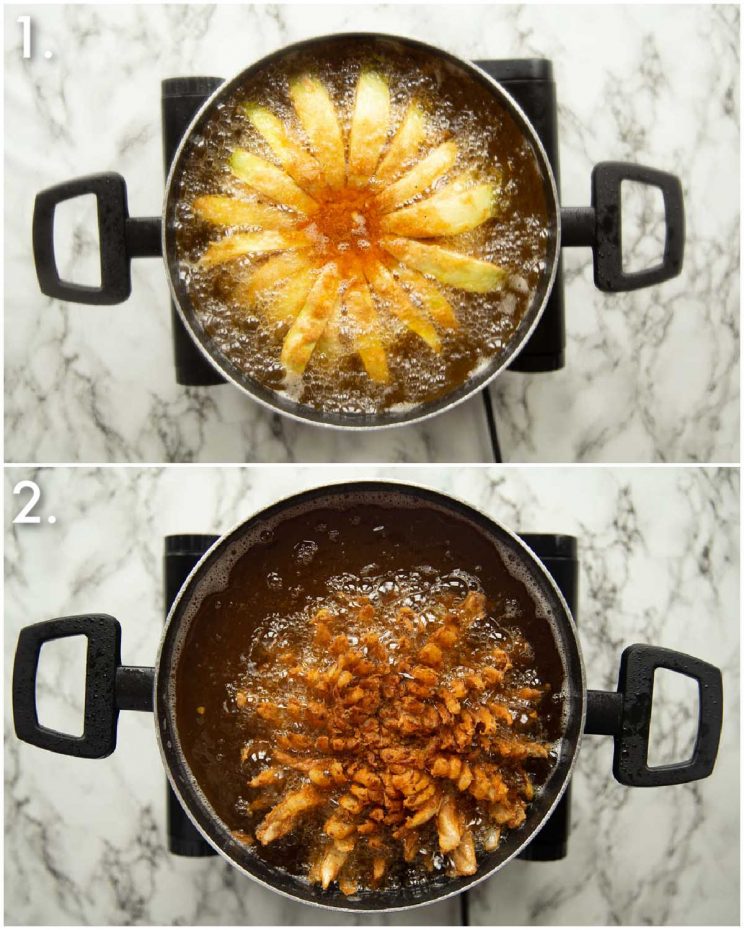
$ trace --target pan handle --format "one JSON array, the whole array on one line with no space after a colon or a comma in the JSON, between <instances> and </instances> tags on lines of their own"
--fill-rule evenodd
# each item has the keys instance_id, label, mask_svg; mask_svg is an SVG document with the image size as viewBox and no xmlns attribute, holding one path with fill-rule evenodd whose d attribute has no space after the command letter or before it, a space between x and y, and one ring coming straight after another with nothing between
<instances>
[{"instance_id":1,"label":"pan handle","mask_svg":"<svg viewBox=\"0 0 744 930\"><path fill-rule=\"evenodd\" d=\"M622 654L617 692L589 691L585 733L612 735L615 741L613 767L613 775L621 784L639 787L650 787L685 783L708 777L712 772L716 759L722 724L722 677L719 669L699 659L666 648L636 644L626 648ZM664 668L687 676L697 681L699 692L698 730L692 756L688 761L654 767L648 767L648 744L653 701L654 672L658 668Z\"/></svg>"},{"instance_id":2,"label":"pan handle","mask_svg":"<svg viewBox=\"0 0 744 930\"><path fill-rule=\"evenodd\" d=\"M115 750L119 710L125 709L151 711L153 706L154 669L122 666L120 662L121 627L118 621L108 614L63 617L35 624L21 630L15 653L12 692L14 723L18 738L33 745L58 753L85 758L104 758ZM86 665L84 727L82 736L73 736L45 727L39 723L36 702L36 690L39 655L44 642L83 634L88 640Z\"/></svg>"},{"instance_id":3,"label":"pan handle","mask_svg":"<svg viewBox=\"0 0 744 930\"><path fill-rule=\"evenodd\" d=\"M587 208L563 208L561 212L563 246L583 246L593 248L594 283L601 291L614 292L629 291L658 284L679 275L683 265L685 234L684 198L680 181L676 176L634 163L605 162L597 164L592 173L592 206ZM657 187L662 191L665 213L665 246L661 263L650 268L634 272L623 272L622 257L622 220L621 185L624 180L633 181Z\"/></svg>"},{"instance_id":4,"label":"pan handle","mask_svg":"<svg viewBox=\"0 0 744 930\"><path fill-rule=\"evenodd\" d=\"M43 294L53 298L85 304L106 305L121 303L131 294L130 260L135 257L158 256L162 254L160 238L161 218L131 218L128 212L125 178L116 173L100 173L77 178L43 190L36 196L32 224L33 248L38 281ZM93 193L97 202L101 282L100 286L86 286L63 280L58 273L54 245L54 228L56 207L59 203Z\"/></svg>"}]
</instances>

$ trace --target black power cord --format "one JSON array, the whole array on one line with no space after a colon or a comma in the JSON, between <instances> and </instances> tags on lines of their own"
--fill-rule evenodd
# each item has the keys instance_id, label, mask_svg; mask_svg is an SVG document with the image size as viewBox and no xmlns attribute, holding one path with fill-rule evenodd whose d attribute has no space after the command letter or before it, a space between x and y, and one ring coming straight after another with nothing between
<instances>
[{"instance_id":1,"label":"black power cord","mask_svg":"<svg viewBox=\"0 0 744 930\"><path fill-rule=\"evenodd\" d=\"M490 391L487 385L481 392L487 423L493 461L498 464L503 462L498 436L497 428Z\"/></svg>"},{"instance_id":2,"label":"black power cord","mask_svg":"<svg viewBox=\"0 0 744 930\"><path fill-rule=\"evenodd\" d=\"M481 392L488 430L492 456L494 462L499 464L503 461L499 442L496 422L489 388L485 387ZM459 896L460 925L464 927L470 926L470 904L468 891L464 891Z\"/></svg>"},{"instance_id":3,"label":"black power cord","mask_svg":"<svg viewBox=\"0 0 744 930\"><path fill-rule=\"evenodd\" d=\"M469 893L466 891L462 891L459 896L460 920L460 925L465 927L470 926L470 910Z\"/></svg>"}]
</instances>

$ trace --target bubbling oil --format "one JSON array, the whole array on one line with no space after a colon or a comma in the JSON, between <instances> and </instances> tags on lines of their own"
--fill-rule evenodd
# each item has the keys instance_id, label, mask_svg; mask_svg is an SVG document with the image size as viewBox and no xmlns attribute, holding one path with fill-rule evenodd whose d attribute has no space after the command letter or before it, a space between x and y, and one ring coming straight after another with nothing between
<instances>
[{"instance_id":1,"label":"bubbling oil","mask_svg":"<svg viewBox=\"0 0 744 930\"><path fill-rule=\"evenodd\" d=\"M444 513L425 508L407 510L404 522L398 509L372 504L342 509L324 509L288 518L274 527L234 562L223 588L206 593L193 618L178 663L175 692L179 740L191 770L213 810L229 830L251 834L264 813L252 811L247 781L265 766L276 734L265 723L240 711L235 699L238 692L251 693L252 699L286 706L296 686L277 666L275 657L291 651L299 663L318 662L312 618L322 606L338 617L353 648L366 632L357 621L357 606L368 602L374 606L382 640L391 643L401 636L395 622L402 608L410 607L427 628L436 628L444 613L461 603L470 591L483 592L488 606L486 621L473 628L467 647L473 656L496 645L505 648L516 659L513 686L546 687L550 696L541 703L535 734L547 742L561 739L564 698L563 667L549 623L542 615L528 586L518 578L490 542L472 527ZM314 815L300 821L290 835L266 846L252 845L253 853L273 866L305 879L322 824ZM390 855L394 865L385 879L385 888L409 887L448 875L449 861L437 853L435 834L422 836L422 851L430 854L430 872ZM530 761L530 773L537 795L548 777L556 755ZM468 809L469 825L479 843L487 826L475 806ZM241 748L252 741L255 750L247 760L241 757Z\"/></svg>"},{"instance_id":2,"label":"bubbling oil","mask_svg":"<svg viewBox=\"0 0 744 930\"><path fill-rule=\"evenodd\" d=\"M257 72L217 103L187 141L174 175L169 222L175 234L178 285L187 297L208 348L231 369L314 410L361 415L408 407L442 398L495 358L506 360L524 329L519 327L550 274L551 234L546 190L531 142L493 93L457 66L392 41L351 39L292 52ZM377 296L378 331L388 359L389 381L377 382L368 375L354 346L359 332L341 307L327 330L334 338L321 340L301 377L289 377L279 357L290 323L265 312L271 292L247 304L235 282L246 281L267 256L243 257L207 270L198 263L208 244L224 234L196 217L191 205L199 195L245 196L246 187L230 173L229 160L235 148L243 148L270 161L276 161L262 137L254 130L242 106L248 101L269 108L300 140L304 136L289 96L289 82L300 74L312 74L327 88L334 103L347 150L356 86L362 69L371 67L387 81L392 101L388 143L412 99L426 111L426 141L419 156L445 140L455 139L459 153L454 168L415 201L436 192L464 169L484 178L501 177L498 214L471 232L426 241L498 264L509 272L502 290L480 295L437 283L460 321L457 329L438 329L442 351L433 351L386 309L385 301ZM348 211L335 207L325 212L320 231L326 243L349 222ZM375 221L359 212L374 241ZM335 257L326 251L318 260Z\"/></svg>"}]
</instances>

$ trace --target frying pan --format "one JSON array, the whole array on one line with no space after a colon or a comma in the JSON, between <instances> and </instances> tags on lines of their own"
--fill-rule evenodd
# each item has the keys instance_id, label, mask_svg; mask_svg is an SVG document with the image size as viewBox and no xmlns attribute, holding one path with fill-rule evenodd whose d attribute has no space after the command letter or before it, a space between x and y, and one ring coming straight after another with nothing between
<instances>
[{"instance_id":1,"label":"frying pan","mask_svg":"<svg viewBox=\"0 0 744 930\"><path fill-rule=\"evenodd\" d=\"M714 766L722 723L722 685L720 671L706 662L671 650L647 645L626 647L621 659L617 691L587 691L580 645L569 609L547 569L516 535L473 507L433 490L389 482L378 481L340 484L307 491L277 503L256 514L219 539L198 562L174 602L167 619L154 668L122 666L120 652L121 629L117 620L105 614L62 617L23 628L18 639L13 676L13 708L16 734L21 740L51 751L87 758L103 758L116 747L117 720L120 710L154 711L157 737L166 773L186 813L206 840L235 868L266 886L301 902L342 910L370 912L400 910L430 903L468 889L502 868L524 848L549 817L569 782L584 733L607 734L614 738L613 775L622 785L655 786L678 784L708 777ZM522 827L511 832L496 851L480 857L476 875L454 878L440 876L415 887L363 892L348 898L333 886L325 891L259 858L250 848L236 841L214 811L193 776L180 743L175 696L175 680L180 654L202 598L222 588L234 561L259 545L264 535L288 518L330 508L342 511L367 504L388 508L404 534L406 511L428 509L464 523L483 538L496 558L502 559L525 584L552 633L563 671L563 718L554 763L544 786L536 795ZM40 647L51 640L82 634L88 639L84 733L77 738L40 725L36 708L36 678ZM686 762L650 768L647 759L655 668L667 668L696 680L699 691L698 729L693 755Z\"/></svg>"},{"instance_id":2,"label":"frying pan","mask_svg":"<svg viewBox=\"0 0 744 930\"><path fill-rule=\"evenodd\" d=\"M413 39L364 33L350 33L314 38L291 45L266 56L217 88L197 112L178 148L167 180L161 217L141 218L129 217L125 180L116 173L96 174L68 181L40 192L36 197L33 221L33 247L38 280L43 293L56 299L89 304L117 304L127 299L131 291L130 265L132 258L162 256L176 309L198 349L222 376L257 401L290 417L324 426L370 429L414 423L454 407L490 383L520 352L540 320L555 279L561 246L585 246L593 249L595 285L606 292L626 291L657 284L678 275L682 267L685 237L683 196L679 179L669 174L632 163L603 162L592 171L592 206L585 208L560 208L554 175L537 133L520 107L501 85L475 65L452 54ZM299 52L311 52L321 59L332 58L335 48L357 43L362 54L387 49L407 50L456 76L465 86L474 84L486 89L498 106L514 120L536 157L548 211L547 237L543 268L531 304L507 343L460 384L434 400L374 413L320 411L266 387L235 365L205 332L178 271L173 220L179 203L179 186L185 160L195 140L225 101L244 83ZM101 272L100 287L77 285L60 278L54 253L54 216L58 203L90 193L97 198ZM655 266L635 272L623 271L621 182L632 181L660 188L665 206L665 242L662 262Z\"/></svg>"}]
</instances>

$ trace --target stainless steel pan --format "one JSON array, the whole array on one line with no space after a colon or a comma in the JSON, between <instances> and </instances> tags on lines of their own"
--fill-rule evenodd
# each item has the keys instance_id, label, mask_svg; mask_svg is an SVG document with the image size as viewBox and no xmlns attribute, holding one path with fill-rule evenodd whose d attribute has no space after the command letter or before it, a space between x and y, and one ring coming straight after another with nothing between
<instances>
[{"instance_id":1,"label":"stainless steel pan","mask_svg":"<svg viewBox=\"0 0 744 930\"><path fill-rule=\"evenodd\" d=\"M185 327L204 356L224 378L265 406L299 420L325 426L373 429L416 422L456 406L490 383L516 358L540 320L555 280L561 246L585 246L593 249L595 284L608 293L655 285L680 273L684 247L684 212L681 185L675 176L638 165L609 162L597 164L592 175L592 207L560 209L554 175L540 140L530 120L504 88L474 64L442 50L411 39L373 34L352 33L310 39L281 49L260 60L218 88L197 112L179 147L167 179L162 215L151 218L129 217L125 181L119 174L109 173L83 177L54 186L37 194L33 222L34 255L41 291L56 299L89 304L113 304L125 301L131 292L130 261L141 256L162 256L175 305ZM434 401L372 414L322 412L261 385L227 358L205 332L178 272L173 219L179 203L179 184L186 154L216 110L245 82L299 51L315 53L321 59L333 54L334 47L357 43L369 52L392 47L409 50L456 75L467 86L474 84L485 89L517 124L535 155L548 208L547 240L544 265L530 307L507 343L461 384ZM58 203L88 193L97 197L101 266L101 287L82 286L60 279L54 255L54 212ZM664 196L666 233L663 261L658 266L628 274L622 266L622 224L620 189L622 181L633 181L659 187Z\"/></svg>"}]
</instances>

